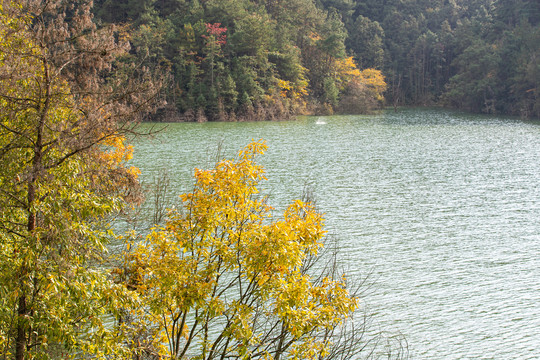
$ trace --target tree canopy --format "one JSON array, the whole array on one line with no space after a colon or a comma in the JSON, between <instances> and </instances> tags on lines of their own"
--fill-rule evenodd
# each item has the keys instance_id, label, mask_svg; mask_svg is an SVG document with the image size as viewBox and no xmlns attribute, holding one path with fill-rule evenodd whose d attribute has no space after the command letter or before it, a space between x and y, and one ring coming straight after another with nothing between
<instances>
[{"instance_id":1,"label":"tree canopy","mask_svg":"<svg viewBox=\"0 0 540 360\"><path fill-rule=\"evenodd\" d=\"M345 275L338 276L335 271L314 271L309 266L309 260L317 256L325 234L322 216L310 203L298 200L289 205L280 218L273 218L272 209L258 191L259 182L265 179L263 168L255 162L255 157L263 152L266 147L264 142L254 142L241 150L236 160L222 160L211 170L196 170L194 191L181 196L183 207L170 213L164 225L156 228L129 256L119 276L134 288L143 300L147 313L138 312L131 320L138 329L143 324L155 330L153 348L160 349L161 342L169 344L160 351L174 359L195 356L205 359L230 358L255 358L326 359L335 340L337 330L354 312L358 305L358 298L351 294Z\"/></svg>"},{"instance_id":2,"label":"tree canopy","mask_svg":"<svg viewBox=\"0 0 540 360\"><path fill-rule=\"evenodd\" d=\"M163 94L167 103L154 119L198 120L227 120L246 119L251 120L282 119L300 113L337 110L339 97L334 95L338 79L344 77L339 72L339 62L348 57L345 43L347 31L339 13L319 7L312 0L264 1L244 0L180 1L152 1L125 0L98 2L95 11L99 19L105 23L128 23L134 48L129 61L143 63L149 68L164 71L169 75L168 85ZM374 49L369 61L364 63L371 67L379 65L382 52ZM378 108L381 104L378 99L366 105L366 109ZM372 93L362 93L363 97L371 99ZM126 9L142 9L136 13ZM357 66L357 59L350 58L352 62Z\"/></svg>"},{"instance_id":3,"label":"tree canopy","mask_svg":"<svg viewBox=\"0 0 540 360\"><path fill-rule=\"evenodd\" d=\"M83 2L74 6L68 3L31 1L23 5L5 0L0 7L0 181L0 353L5 358L21 359L59 357L74 350L99 355L116 353L120 346L114 329L105 325L104 314L115 314L119 302L129 301L129 295L98 267L106 253L106 245L112 236L106 222L108 216L137 198L137 170L124 165L132 154L125 137L130 128L134 112L153 97L151 88L132 73L128 78L121 78L121 66L113 67L112 61L127 49L110 28L98 30L91 21L90 7ZM124 67L125 74L130 74L130 67Z\"/></svg>"},{"instance_id":4,"label":"tree canopy","mask_svg":"<svg viewBox=\"0 0 540 360\"><path fill-rule=\"evenodd\" d=\"M351 0L344 1L302 0L285 1L231 0L194 1L180 0L137 0L105 1L96 2L96 17L105 23L128 24L135 50L130 56L132 62L143 62L150 68L163 67L169 75L168 87L163 94L168 104L155 119L212 120L265 119L285 118L297 113L352 112L365 112L381 106L380 94L350 91L350 86L340 87L336 67L339 62L350 57L359 70L376 69L389 85L385 96L389 103L409 105L442 105L478 112L511 114L526 117L539 117L538 74L538 37L540 22L540 6L536 0L521 0L393 1ZM208 29L220 25L222 41L212 41ZM350 106L352 93L356 94L354 107ZM480 66L482 74L474 73ZM471 55L476 52L480 58Z\"/></svg>"}]
</instances>

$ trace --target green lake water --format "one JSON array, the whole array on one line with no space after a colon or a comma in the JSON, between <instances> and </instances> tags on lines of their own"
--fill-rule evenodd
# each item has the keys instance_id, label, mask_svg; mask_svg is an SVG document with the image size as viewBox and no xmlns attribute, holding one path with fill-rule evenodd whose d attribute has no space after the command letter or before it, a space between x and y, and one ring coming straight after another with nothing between
<instances>
[{"instance_id":1,"label":"green lake water","mask_svg":"<svg viewBox=\"0 0 540 360\"><path fill-rule=\"evenodd\" d=\"M279 210L293 199L300 197L306 186L313 191L318 208L324 213L329 233L336 237L342 252L342 261L350 276L362 278L368 275L371 286L362 301L366 311L373 314L372 328L405 336L412 359L540 359L540 124L501 117L476 116L442 110L416 109L365 116L302 117L295 121L282 122L171 124L154 137L136 139L133 164L141 168L143 181L151 181L161 169L167 169L171 180L171 195L191 190L193 169L210 167L219 143L225 156L230 157L253 139L266 139L269 149L259 161L266 167L268 179L263 190L270 195L269 203Z\"/></svg>"}]
</instances>

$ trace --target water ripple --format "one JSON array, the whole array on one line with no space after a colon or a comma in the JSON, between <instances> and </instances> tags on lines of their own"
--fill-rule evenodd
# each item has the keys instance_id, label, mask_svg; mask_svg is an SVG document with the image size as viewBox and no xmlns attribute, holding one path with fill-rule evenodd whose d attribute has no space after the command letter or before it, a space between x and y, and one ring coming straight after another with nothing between
<instances>
[{"instance_id":1,"label":"water ripple","mask_svg":"<svg viewBox=\"0 0 540 360\"><path fill-rule=\"evenodd\" d=\"M347 265L353 274L373 273L376 285L364 301L375 314L380 327L406 335L413 359L540 359L540 209L540 126L511 119L467 116L463 114L436 110L412 111L389 113L376 116L354 116L305 118L295 122L223 124L174 124L163 134L160 146L149 140L141 141L135 149L135 159L144 157L139 165L148 179L161 165L173 170L179 192L188 190L193 167L201 165L209 148L223 140L227 149L236 150L252 139L267 138L270 148L263 160L270 180L264 187L271 193L271 202L279 207L298 196L307 184L314 189L319 207L325 214L329 230L338 237L347 257Z\"/></svg>"}]
</instances>

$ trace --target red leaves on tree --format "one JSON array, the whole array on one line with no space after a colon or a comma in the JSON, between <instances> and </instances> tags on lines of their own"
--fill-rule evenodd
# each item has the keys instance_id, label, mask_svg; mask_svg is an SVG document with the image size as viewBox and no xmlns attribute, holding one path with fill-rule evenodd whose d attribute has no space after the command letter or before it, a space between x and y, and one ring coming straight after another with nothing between
<instances>
[{"instance_id":1,"label":"red leaves on tree","mask_svg":"<svg viewBox=\"0 0 540 360\"><path fill-rule=\"evenodd\" d=\"M220 45L225 45L226 43L226 39L227 35L223 33L227 32L227 28L225 27L221 27L221 23L213 23L215 24L206 23L205 26L206 26L206 30L207 32L210 36L205 35L201 36L206 39L208 39L212 37L215 39L215 43L219 44Z\"/></svg>"}]
</instances>

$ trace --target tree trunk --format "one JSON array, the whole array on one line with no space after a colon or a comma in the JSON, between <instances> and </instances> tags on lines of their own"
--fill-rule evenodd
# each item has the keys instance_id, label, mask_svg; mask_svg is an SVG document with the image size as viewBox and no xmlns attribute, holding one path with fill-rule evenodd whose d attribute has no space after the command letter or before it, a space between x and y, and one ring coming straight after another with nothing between
<instances>
[{"instance_id":1,"label":"tree trunk","mask_svg":"<svg viewBox=\"0 0 540 360\"><path fill-rule=\"evenodd\" d=\"M51 95L51 85L47 60L43 58L43 76L45 91L42 104L38 109L40 113L39 123L37 127L36 138L34 146L34 153L32 165L32 175L28 182L27 205L26 203L28 213L27 224L28 241L32 238L34 232L37 226L37 220L35 211L33 208L35 202L37 181L41 177L43 169L43 134L50 107ZM21 266L20 277L20 287L21 295L19 296L16 345L15 360L24 360L26 351L25 347L28 341L27 333L29 337L31 333L31 329L27 322L26 317L33 312L32 305L28 306L27 301L27 286L26 281L29 265L26 260ZM32 244L28 244L28 251L32 251Z\"/></svg>"},{"instance_id":2,"label":"tree trunk","mask_svg":"<svg viewBox=\"0 0 540 360\"><path fill-rule=\"evenodd\" d=\"M16 346L15 353L15 360L24 360L26 340L25 328L24 321L27 314L26 299L25 293L19 297L18 311L17 328Z\"/></svg>"}]
</instances>

